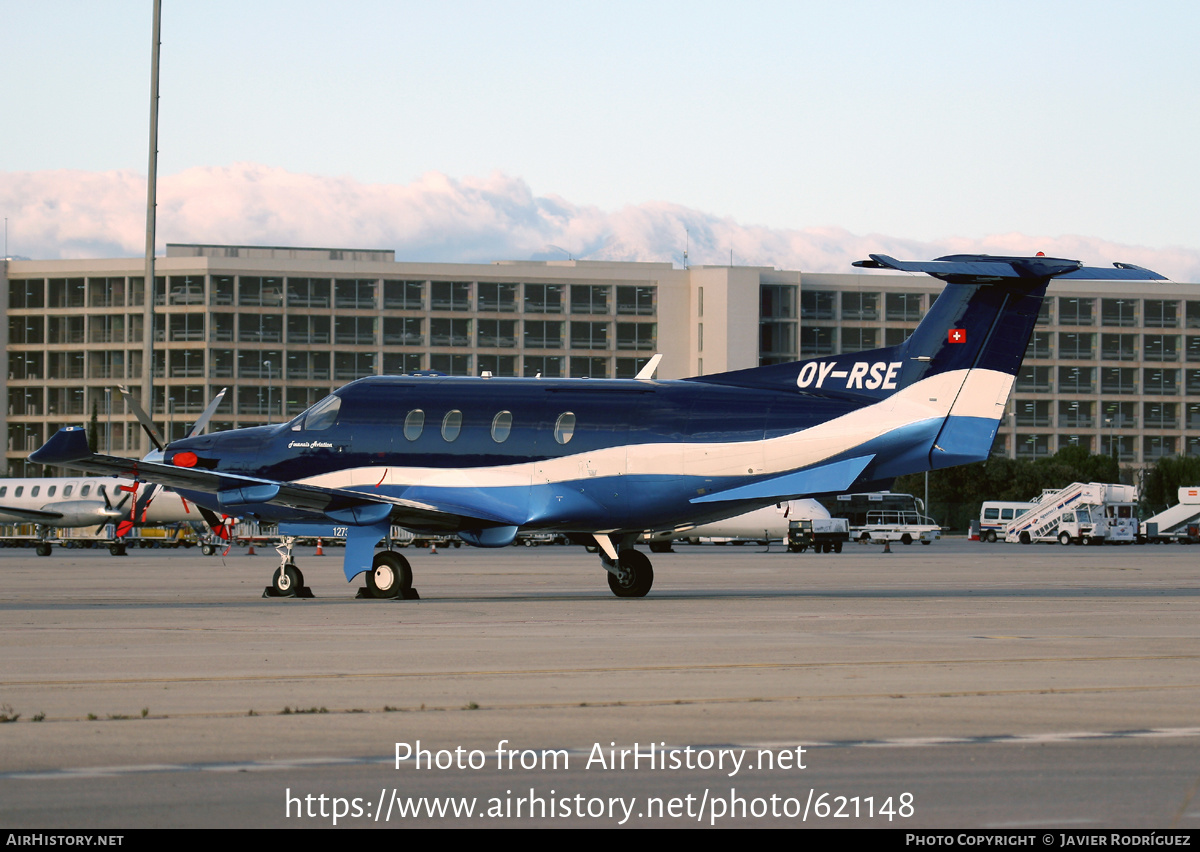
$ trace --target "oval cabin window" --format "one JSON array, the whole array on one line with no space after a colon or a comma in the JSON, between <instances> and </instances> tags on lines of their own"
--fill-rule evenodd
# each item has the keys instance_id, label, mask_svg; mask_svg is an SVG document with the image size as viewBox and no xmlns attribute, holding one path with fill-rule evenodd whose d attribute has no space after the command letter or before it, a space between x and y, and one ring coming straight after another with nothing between
<instances>
[{"instance_id":1,"label":"oval cabin window","mask_svg":"<svg viewBox=\"0 0 1200 852\"><path fill-rule=\"evenodd\" d=\"M576 416L570 412L565 412L558 417L554 429L554 437L556 441L561 444L565 444L569 442L573 436L576 424Z\"/></svg>"},{"instance_id":2,"label":"oval cabin window","mask_svg":"<svg viewBox=\"0 0 1200 852\"><path fill-rule=\"evenodd\" d=\"M497 414L493 420L491 430L491 437L497 443L502 443L507 440L511 432L512 422L512 414L508 411L502 411Z\"/></svg>"},{"instance_id":3,"label":"oval cabin window","mask_svg":"<svg viewBox=\"0 0 1200 852\"><path fill-rule=\"evenodd\" d=\"M462 421L462 413L458 410L451 410L445 416L442 423L441 433L444 440L448 442L452 442L457 439L461 431Z\"/></svg>"},{"instance_id":4,"label":"oval cabin window","mask_svg":"<svg viewBox=\"0 0 1200 852\"><path fill-rule=\"evenodd\" d=\"M403 431L404 437L409 441L414 441L418 439L422 433L424 422L424 414L423 410L417 409L409 412L405 419Z\"/></svg>"}]
</instances>

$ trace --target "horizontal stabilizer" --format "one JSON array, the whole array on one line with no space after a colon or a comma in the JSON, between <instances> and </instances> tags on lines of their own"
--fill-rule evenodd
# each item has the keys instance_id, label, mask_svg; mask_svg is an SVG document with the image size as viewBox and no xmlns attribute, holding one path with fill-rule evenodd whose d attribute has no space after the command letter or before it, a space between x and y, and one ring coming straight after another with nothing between
<instances>
[{"instance_id":1,"label":"horizontal stabilizer","mask_svg":"<svg viewBox=\"0 0 1200 852\"><path fill-rule=\"evenodd\" d=\"M767 501L796 498L811 495L847 491L875 456L869 455L826 464L705 495L690 499L692 504L747 500L762 500Z\"/></svg>"}]
</instances>

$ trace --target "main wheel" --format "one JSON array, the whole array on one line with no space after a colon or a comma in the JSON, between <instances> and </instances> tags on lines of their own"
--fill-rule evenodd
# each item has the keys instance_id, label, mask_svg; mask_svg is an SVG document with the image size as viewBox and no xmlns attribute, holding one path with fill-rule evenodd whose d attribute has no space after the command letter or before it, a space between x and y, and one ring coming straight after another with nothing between
<instances>
[{"instance_id":1,"label":"main wheel","mask_svg":"<svg viewBox=\"0 0 1200 852\"><path fill-rule=\"evenodd\" d=\"M117 542L109 545L109 551L112 556L122 556L126 555L126 549L123 543Z\"/></svg>"},{"instance_id":2,"label":"main wheel","mask_svg":"<svg viewBox=\"0 0 1200 852\"><path fill-rule=\"evenodd\" d=\"M406 558L393 551L384 551L374 555L373 568L367 575L368 588L372 597L383 599L400 597L412 587L413 578L411 567Z\"/></svg>"},{"instance_id":3,"label":"main wheel","mask_svg":"<svg viewBox=\"0 0 1200 852\"><path fill-rule=\"evenodd\" d=\"M1058 539L1060 545L1065 546L1069 546L1072 542L1072 538L1069 533L1064 531L1059 534Z\"/></svg>"},{"instance_id":4,"label":"main wheel","mask_svg":"<svg viewBox=\"0 0 1200 852\"><path fill-rule=\"evenodd\" d=\"M665 553L672 552L672 545L670 540L664 540L662 541L653 541L649 543L649 548L652 553Z\"/></svg>"},{"instance_id":5,"label":"main wheel","mask_svg":"<svg viewBox=\"0 0 1200 852\"><path fill-rule=\"evenodd\" d=\"M619 553L620 567L626 571L626 578L622 580L612 573L608 573L608 580L611 591L618 597L644 597L649 591L653 582L653 570L649 558L640 552L630 549Z\"/></svg>"},{"instance_id":6,"label":"main wheel","mask_svg":"<svg viewBox=\"0 0 1200 852\"><path fill-rule=\"evenodd\" d=\"M206 556L210 556L215 553L216 549L212 544L206 544L201 546L201 550L202 554Z\"/></svg>"},{"instance_id":7,"label":"main wheel","mask_svg":"<svg viewBox=\"0 0 1200 852\"><path fill-rule=\"evenodd\" d=\"M272 579L272 588L281 595L294 595L303 585L303 575L294 563L287 563L276 570Z\"/></svg>"},{"instance_id":8,"label":"main wheel","mask_svg":"<svg viewBox=\"0 0 1200 852\"><path fill-rule=\"evenodd\" d=\"M50 544L45 542L39 542L36 547L36 552L39 557L51 556L52 548Z\"/></svg>"}]
</instances>

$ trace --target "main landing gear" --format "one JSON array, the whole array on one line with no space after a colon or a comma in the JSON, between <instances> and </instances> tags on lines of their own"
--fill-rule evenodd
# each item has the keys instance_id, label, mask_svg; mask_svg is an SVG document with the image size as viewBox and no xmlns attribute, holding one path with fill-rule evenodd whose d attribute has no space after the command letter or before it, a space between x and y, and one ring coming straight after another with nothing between
<instances>
[{"instance_id":1,"label":"main landing gear","mask_svg":"<svg viewBox=\"0 0 1200 852\"><path fill-rule=\"evenodd\" d=\"M404 556L394 551L386 550L375 554L371 571L367 573L366 596L360 592L360 597L364 596L381 599L401 598L406 600L419 599L419 594L412 588L413 578L411 566Z\"/></svg>"},{"instance_id":2,"label":"main landing gear","mask_svg":"<svg viewBox=\"0 0 1200 852\"><path fill-rule=\"evenodd\" d=\"M263 597L289 597L312 598L314 593L304 584L303 574L292 560L292 551L296 537L290 536L284 538L276 548L281 558L281 564L272 577L272 584L264 589Z\"/></svg>"},{"instance_id":3,"label":"main landing gear","mask_svg":"<svg viewBox=\"0 0 1200 852\"><path fill-rule=\"evenodd\" d=\"M634 549L631 541L622 541L615 544L606 535L595 535L601 563L607 572L609 586L614 595L625 598L644 597L651 589L654 578L652 564L646 555ZM617 545L622 548L617 552Z\"/></svg>"}]
</instances>

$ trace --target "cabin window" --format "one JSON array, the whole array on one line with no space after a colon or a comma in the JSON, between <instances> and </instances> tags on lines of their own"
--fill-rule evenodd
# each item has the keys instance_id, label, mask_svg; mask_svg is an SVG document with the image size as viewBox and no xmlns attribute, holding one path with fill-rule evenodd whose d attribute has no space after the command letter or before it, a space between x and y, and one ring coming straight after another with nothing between
<instances>
[{"instance_id":1,"label":"cabin window","mask_svg":"<svg viewBox=\"0 0 1200 852\"><path fill-rule=\"evenodd\" d=\"M573 436L576 423L576 416L570 412L565 412L558 417L554 429L554 437L556 441L561 444L565 444L569 442Z\"/></svg>"},{"instance_id":2,"label":"cabin window","mask_svg":"<svg viewBox=\"0 0 1200 852\"><path fill-rule=\"evenodd\" d=\"M73 485L68 485L64 487L63 498L70 497L73 490Z\"/></svg>"},{"instance_id":3,"label":"cabin window","mask_svg":"<svg viewBox=\"0 0 1200 852\"><path fill-rule=\"evenodd\" d=\"M56 486L48 486L47 498L54 497L56 490Z\"/></svg>"},{"instance_id":4,"label":"cabin window","mask_svg":"<svg viewBox=\"0 0 1200 852\"><path fill-rule=\"evenodd\" d=\"M461 431L462 419L462 413L458 410L451 410L445 416L442 423L441 432L443 439L448 442L452 442L457 439Z\"/></svg>"},{"instance_id":5,"label":"cabin window","mask_svg":"<svg viewBox=\"0 0 1200 852\"><path fill-rule=\"evenodd\" d=\"M304 427L306 431L318 431L325 430L333 426L337 419L341 403L341 398L332 394L313 406L305 418Z\"/></svg>"},{"instance_id":6,"label":"cabin window","mask_svg":"<svg viewBox=\"0 0 1200 852\"><path fill-rule=\"evenodd\" d=\"M31 498L35 498L39 496L40 486L34 486L31 490Z\"/></svg>"},{"instance_id":7,"label":"cabin window","mask_svg":"<svg viewBox=\"0 0 1200 852\"><path fill-rule=\"evenodd\" d=\"M416 441L422 434L425 416L423 410L417 409L409 412L405 419L403 431L404 437L409 441Z\"/></svg>"},{"instance_id":8,"label":"cabin window","mask_svg":"<svg viewBox=\"0 0 1200 852\"><path fill-rule=\"evenodd\" d=\"M86 484L81 487L80 496L82 497L86 497L89 495L91 488L91 484Z\"/></svg>"},{"instance_id":9,"label":"cabin window","mask_svg":"<svg viewBox=\"0 0 1200 852\"><path fill-rule=\"evenodd\" d=\"M19 486L15 490L14 495L17 499L23 496L24 486Z\"/></svg>"},{"instance_id":10,"label":"cabin window","mask_svg":"<svg viewBox=\"0 0 1200 852\"><path fill-rule=\"evenodd\" d=\"M2 498L6 496L7 488L7 486L0 486L0 498Z\"/></svg>"},{"instance_id":11,"label":"cabin window","mask_svg":"<svg viewBox=\"0 0 1200 852\"><path fill-rule=\"evenodd\" d=\"M512 414L508 411L502 411L497 414L493 420L491 428L491 437L497 443L503 443L510 435L512 423Z\"/></svg>"}]
</instances>

